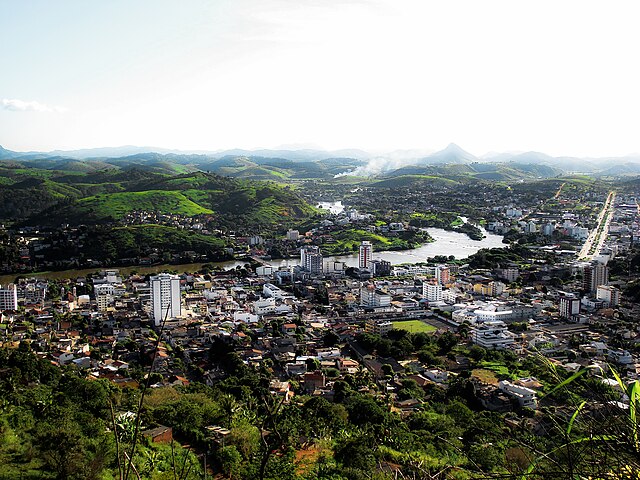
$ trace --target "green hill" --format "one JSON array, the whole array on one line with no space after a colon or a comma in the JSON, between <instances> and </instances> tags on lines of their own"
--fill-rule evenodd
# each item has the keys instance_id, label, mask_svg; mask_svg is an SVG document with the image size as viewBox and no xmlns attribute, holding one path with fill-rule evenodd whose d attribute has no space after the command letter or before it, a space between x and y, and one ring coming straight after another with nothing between
<instances>
[{"instance_id":1,"label":"green hill","mask_svg":"<svg viewBox=\"0 0 640 480\"><path fill-rule=\"evenodd\" d=\"M97 227L87 239L82 249L82 254L90 258L104 261L124 258L145 256L155 251L159 250L164 252L177 253L181 251L193 251L199 254L208 255L222 259L226 255L223 251L225 244L224 240L210 235L205 235L188 230L183 230L172 227L157 225L136 225L131 226L111 228Z\"/></svg>"},{"instance_id":2,"label":"green hill","mask_svg":"<svg viewBox=\"0 0 640 480\"><path fill-rule=\"evenodd\" d=\"M82 196L82 192L76 188L41 178L35 177L31 177L12 184L6 187L0 188L0 219L5 220L14 220L28 217L36 213L47 209L55 205L65 202L71 202Z\"/></svg>"},{"instance_id":3,"label":"green hill","mask_svg":"<svg viewBox=\"0 0 640 480\"><path fill-rule=\"evenodd\" d=\"M151 190L139 192L123 192L91 196L80 199L77 203L67 208L71 215L86 216L97 220L110 219L118 219L133 211L144 211L191 216L201 214L212 213L212 211L197 204L180 192L174 191L163 191ZM64 210L61 215L65 216Z\"/></svg>"},{"instance_id":4,"label":"green hill","mask_svg":"<svg viewBox=\"0 0 640 480\"><path fill-rule=\"evenodd\" d=\"M436 184L443 185L454 185L460 182L455 180L443 177L428 175L402 175L397 177L382 180L371 183L371 186L382 188L396 188L423 185L432 185Z\"/></svg>"},{"instance_id":5,"label":"green hill","mask_svg":"<svg viewBox=\"0 0 640 480\"><path fill-rule=\"evenodd\" d=\"M477 180L488 181L529 181L544 178L554 177L563 173L560 169L545 165L536 165L517 163L489 163L475 162L468 164L455 164L419 166L413 165L400 168L384 175L385 178L376 184L381 187L410 186L422 183L426 183L424 178L433 178L448 179L460 182ZM397 182L393 182L394 179L403 179Z\"/></svg>"},{"instance_id":6,"label":"green hill","mask_svg":"<svg viewBox=\"0 0 640 480\"><path fill-rule=\"evenodd\" d=\"M268 230L276 226L292 225L303 222L318 213L315 208L306 203L292 188L273 182L230 178L200 171L169 175L159 173L146 165L105 168L88 172L76 172L33 168L14 162L0 162L0 185L0 221L26 222L32 225L98 223L121 220L127 214L136 211L143 211L190 216L212 213L215 226L228 228L239 231L259 229ZM255 175L281 180L284 174L276 166L251 167ZM53 163L45 163L50 168Z\"/></svg>"}]
</instances>

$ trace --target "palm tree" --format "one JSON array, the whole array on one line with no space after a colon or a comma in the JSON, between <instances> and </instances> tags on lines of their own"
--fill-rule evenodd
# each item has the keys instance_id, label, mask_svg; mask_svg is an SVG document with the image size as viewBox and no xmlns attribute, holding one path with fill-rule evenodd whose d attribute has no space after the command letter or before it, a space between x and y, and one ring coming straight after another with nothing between
<instances>
[{"instance_id":1,"label":"palm tree","mask_svg":"<svg viewBox=\"0 0 640 480\"><path fill-rule=\"evenodd\" d=\"M367 368L362 365L364 364L359 364L358 368L354 376L356 385L359 387L366 386L371 382L371 374Z\"/></svg>"},{"instance_id":2,"label":"palm tree","mask_svg":"<svg viewBox=\"0 0 640 480\"><path fill-rule=\"evenodd\" d=\"M235 417L241 409L241 405L234 396L228 394L224 394L220 399L219 404L222 411L225 417L226 422L229 429L232 425Z\"/></svg>"}]
</instances>

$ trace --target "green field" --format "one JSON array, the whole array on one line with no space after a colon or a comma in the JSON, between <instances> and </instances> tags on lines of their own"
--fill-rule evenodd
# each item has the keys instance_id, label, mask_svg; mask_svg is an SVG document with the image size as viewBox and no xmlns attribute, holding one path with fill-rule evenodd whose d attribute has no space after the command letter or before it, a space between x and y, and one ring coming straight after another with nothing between
<instances>
[{"instance_id":1,"label":"green field","mask_svg":"<svg viewBox=\"0 0 640 480\"><path fill-rule=\"evenodd\" d=\"M436 327L419 320L410 320L406 321L397 321L393 322L393 329L399 329L408 331L412 333L421 333L419 332L429 333L437 330Z\"/></svg>"}]
</instances>

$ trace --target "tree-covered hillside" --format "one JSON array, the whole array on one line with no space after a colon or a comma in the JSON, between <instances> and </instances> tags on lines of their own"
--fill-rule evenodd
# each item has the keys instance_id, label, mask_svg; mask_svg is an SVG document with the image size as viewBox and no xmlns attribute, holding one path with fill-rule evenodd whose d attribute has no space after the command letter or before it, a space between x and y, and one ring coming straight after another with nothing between
<instances>
[{"instance_id":1,"label":"tree-covered hillside","mask_svg":"<svg viewBox=\"0 0 640 480\"><path fill-rule=\"evenodd\" d=\"M210 214L220 227L244 226L254 228L270 228L277 225L291 225L305 220L317 212L291 188L274 183L235 179L203 172L162 174L139 165L129 169L113 168L83 172L28 168L14 162L5 162L0 169L4 185L0 192L0 221L24 222L40 225L67 223L74 224L88 224L121 221L128 215L137 212L147 212L155 214L190 216Z\"/></svg>"}]
</instances>

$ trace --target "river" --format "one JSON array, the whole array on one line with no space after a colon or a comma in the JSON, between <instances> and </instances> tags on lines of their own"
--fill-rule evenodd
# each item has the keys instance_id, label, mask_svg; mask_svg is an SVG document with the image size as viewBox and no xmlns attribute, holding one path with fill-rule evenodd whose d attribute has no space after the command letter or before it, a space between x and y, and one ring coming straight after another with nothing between
<instances>
[{"instance_id":1,"label":"river","mask_svg":"<svg viewBox=\"0 0 640 480\"><path fill-rule=\"evenodd\" d=\"M482 248L504 248L502 237L483 230L485 237L481 241L472 240L465 234L445 230L437 228L427 228L434 241L414 249L402 251L374 251L373 259L380 259L388 261L395 265L406 263L412 263L425 262L430 257L443 255L448 256L452 255L457 259L465 258L475 253ZM190 272L198 271L204 263L190 263L188 264L166 264L150 266L110 267L102 267L34 273L25 273L24 276L52 279L61 279L81 277L94 272L107 269L118 269L124 276L134 271L143 275L165 271ZM352 267L358 267L358 252L351 254L325 257L323 262L341 261ZM337 214L344 210L343 203L339 202L320 202L319 206ZM234 268L247 262L236 260L222 262L206 262L224 269ZM267 262L275 267L286 265L299 265L299 257L286 260L277 259ZM13 282L18 274L0 275L0 285Z\"/></svg>"},{"instance_id":2,"label":"river","mask_svg":"<svg viewBox=\"0 0 640 480\"><path fill-rule=\"evenodd\" d=\"M428 232L435 241L414 249L402 251L374 251L372 259L380 259L388 261L395 265L399 264L425 262L428 258L441 255L448 256L452 255L457 259L465 258L475 253L482 248L502 248L506 246L502 241L503 237L484 230L485 238L479 241L470 239L466 234L435 228L429 228ZM337 261L345 262L349 267L358 267L358 252L354 254L324 257L324 262ZM274 260L268 263L274 266L289 265L299 265L299 259L295 258L287 260Z\"/></svg>"}]
</instances>

